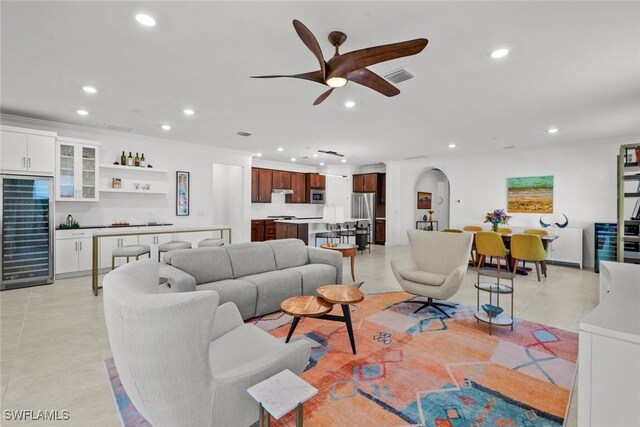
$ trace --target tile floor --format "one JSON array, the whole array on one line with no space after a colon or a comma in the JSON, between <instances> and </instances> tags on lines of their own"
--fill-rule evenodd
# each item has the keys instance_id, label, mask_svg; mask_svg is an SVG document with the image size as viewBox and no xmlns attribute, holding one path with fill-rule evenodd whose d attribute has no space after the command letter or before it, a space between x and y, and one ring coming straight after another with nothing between
<instances>
[{"instance_id":1,"label":"tile floor","mask_svg":"<svg viewBox=\"0 0 640 427\"><path fill-rule=\"evenodd\" d=\"M102 361L111 356L102 307L102 296L94 297L90 290L90 277L58 280L54 285L4 291L0 293L0 405L2 409L48 409L69 410L70 420L66 422L52 421L50 425L81 426L119 426L119 422ZM598 299L598 275L590 271L561 266L549 266L549 278L538 283L534 275L518 276L515 285L515 313L517 317L577 332L580 318L594 308ZM400 289L392 274L389 264L390 259L402 259L409 255L408 247L388 247L374 246L370 254L359 255L356 261L356 280L365 282L361 289L366 293L388 292ZM472 306L476 301L476 292L473 286L475 271L470 269L463 285L453 301ZM577 405L574 392L567 425L576 426ZM2 412L2 426L25 425L6 421ZM348 260L345 259L345 281L348 277ZM37 426L49 426L46 421L38 421Z\"/></svg>"}]
</instances>

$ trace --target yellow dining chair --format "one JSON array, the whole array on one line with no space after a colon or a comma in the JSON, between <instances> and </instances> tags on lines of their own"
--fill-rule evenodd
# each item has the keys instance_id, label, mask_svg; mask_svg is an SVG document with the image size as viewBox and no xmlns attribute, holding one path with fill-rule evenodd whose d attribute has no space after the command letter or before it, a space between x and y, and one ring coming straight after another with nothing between
<instances>
[{"instance_id":1,"label":"yellow dining chair","mask_svg":"<svg viewBox=\"0 0 640 427\"><path fill-rule=\"evenodd\" d=\"M462 233L463 231L458 229L446 228L441 231L443 232L447 232L458 233Z\"/></svg>"},{"instance_id":2,"label":"yellow dining chair","mask_svg":"<svg viewBox=\"0 0 640 427\"><path fill-rule=\"evenodd\" d=\"M498 272L501 268L501 258L504 258L507 271L510 271L509 264L507 258L509 251L505 246L500 233L483 231L475 233L475 241L477 254L479 255L478 264L478 269L485 265L484 264L486 257L497 257L497 262Z\"/></svg>"},{"instance_id":3,"label":"yellow dining chair","mask_svg":"<svg viewBox=\"0 0 640 427\"><path fill-rule=\"evenodd\" d=\"M540 236L536 234L514 234L511 238L511 253L514 260L514 265L517 266L517 261L530 261L535 262L538 281L540 281L540 272L541 268L546 278L546 265L545 260L547 255L542 244Z\"/></svg>"},{"instance_id":4,"label":"yellow dining chair","mask_svg":"<svg viewBox=\"0 0 640 427\"><path fill-rule=\"evenodd\" d=\"M477 262L478 258L475 246L475 235L471 250L471 260L473 263L474 267L477 267ZM484 229L480 226L476 226L470 225L472 226L465 226L464 225L463 230L469 232L474 232L484 231Z\"/></svg>"},{"instance_id":5,"label":"yellow dining chair","mask_svg":"<svg viewBox=\"0 0 640 427\"><path fill-rule=\"evenodd\" d=\"M546 230L542 229L525 229L523 234L532 234L541 236L548 236L549 234L550 233ZM546 261L542 264L543 266L543 271L546 278L547 274ZM548 256L548 244L543 241L542 243L545 250ZM525 261L523 261L523 268L525 264Z\"/></svg>"},{"instance_id":6,"label":"yellow dining chair","mask_svg":"<svg viewBox=\"0 0 640 427\"><path fill-rule=\"evenodd\" d=\"M500 234L512 234L513 232L513 230L509 228L503 227L498 227L498 231L496 231Z\"/></svg>"}]
</instances>

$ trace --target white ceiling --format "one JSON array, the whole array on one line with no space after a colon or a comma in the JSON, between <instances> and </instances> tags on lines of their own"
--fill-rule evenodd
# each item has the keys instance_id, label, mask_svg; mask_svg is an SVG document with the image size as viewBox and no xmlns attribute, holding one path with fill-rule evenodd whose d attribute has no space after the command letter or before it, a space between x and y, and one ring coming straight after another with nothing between
<instances>
[{"instance_id":1,"label":"white ceiling","mask_svg":"<svg viewBox=\"0 0 640 427\"><path fill-rule=\"evenodd\" d=\"M102 128L108 123L134 128L134 133L263 153L265 159L278 160L307 156L319 149L333 150L346 154L349 164L365 164L416 156L466 155L516 144L519 149L553 143L560 144L640 134L640 2L146 2L2 2L2 47L1 110L5 113ZM326 37L331 30L342 30L349 36L341 52L420 37L429 38L429 45L421 54L370 67L381 75L404 66L417 76L398 85L401 94L391 99L354 83L336 91L319 107L311 104L326 88L313 82L290 79L252 80L249 75L307 72L317 69L317 62L297 36L290 21L300 19L317 36L327 59L333 54ZM133 16L143 10L155 17L158 25L151 29L140 26ZM499 61L489 59L489 52L502 45L511 48L511 55ZM81 92L82 85L94 84L100 92L92 96ZM188 106L197 111L193 117L185 117L181 110ZM358 105L350 111L342 103L353 99ZM74 111L86 107L90 116L80 117ZM174 127L169 133L159 129L162 122ZM548 127L561 128L555 136L545 133ZM254 133L247 138L234 135L240 130ZM458 144L455 152L446 148L449 143ZM278 146L286 147L282 154L275 151ZM312 165L322 158L305 161Z\"/></svg>"}]
</instances>

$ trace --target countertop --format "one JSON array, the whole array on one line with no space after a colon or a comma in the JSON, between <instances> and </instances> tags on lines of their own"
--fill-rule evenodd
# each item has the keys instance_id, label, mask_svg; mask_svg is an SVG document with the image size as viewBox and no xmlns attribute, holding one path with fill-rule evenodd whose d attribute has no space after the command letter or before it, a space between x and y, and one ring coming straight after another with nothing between
<instances>
[{"instance_id":1,"label":"countertop","mask_svg":"<svg viewBox=\"0 0 640 427\"><path fill-rule=\"evenodd\" d=\"M132 224L120 226L110 225L86 225L80 226L76 228L64 228L56 227L56 230L67 230L88 229L111 228L121 229L122 228L139 227L143 227L166 226L171 226L175 224L167 223L157 223L155 224Z\"/></svg>"},{"instance_id":2,"label":"countertop","mask_svg":"<svg viewBox=\"0 0 640 427\"><path fill-rule=\"evenodd\" d=\"M324 224L328 223L321 218L321 217L317 218L313 218L307 219L301 218L290 220L277 220L274 222L284 223L303 224L307 223L308 224ZM343 222L354 222L358 221L363 219L361 219L345 218Z\"/></svg>"},{"instance_id":3,"label":"countertop","mask_svg":"<svg viewBox=\"0 0 640 427\"><path fill-rule=\"evenodd\" d=\"M299 218L294 219L296 220L309 220L322 219L322 217L303 217ZM250 220L278 220L277 218L269 218L264 217L260 218L253 218ZM292 220L285 220L288 221L294 221ZM283 221L284 220L279 220L281 221Z\"/></svg>"}]
</instances>

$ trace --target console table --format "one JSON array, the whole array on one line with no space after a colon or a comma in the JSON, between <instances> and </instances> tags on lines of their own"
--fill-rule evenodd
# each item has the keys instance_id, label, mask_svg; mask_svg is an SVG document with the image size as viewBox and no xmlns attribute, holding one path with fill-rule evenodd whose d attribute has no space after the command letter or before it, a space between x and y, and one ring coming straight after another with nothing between
<instances>
[{"instance_id":1,"label":"console table","mask_svg":"<svg viewBox=\"0 0 640 427\"><path fill-rule=\"evenodd\" d=\"M169 230L119 231L109 231L94 233L92 241L92 289L94 296L98 296L98 291L101 287L98 283L99 257L99 240L103 238L120 237L133 236L186 233L205 232L220 232L220 238L224 239L225 231L227 234L227 243L232 244L231 238L232 229L228 226L215 226L213 227L187 228L176 228Z\"/></svg>"},{"instance_id":2,"label":"console table","mask_svg":"<svg viewBox=\"0 0 640 427\"><path fill-rule=\"evenodd\" d=\"M436 220L420 220L416 221L416 229L422 230L433 231L434 231L434 223L435 225L435 231L438 231L438 221ZM420 224L430 224L425 227L420 227Z\"/></svg>"}]
</instances>

